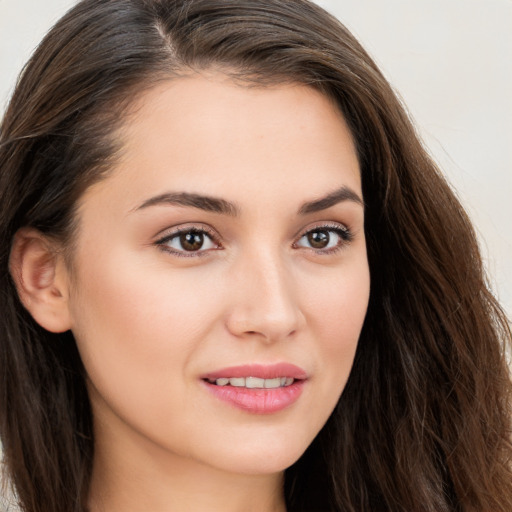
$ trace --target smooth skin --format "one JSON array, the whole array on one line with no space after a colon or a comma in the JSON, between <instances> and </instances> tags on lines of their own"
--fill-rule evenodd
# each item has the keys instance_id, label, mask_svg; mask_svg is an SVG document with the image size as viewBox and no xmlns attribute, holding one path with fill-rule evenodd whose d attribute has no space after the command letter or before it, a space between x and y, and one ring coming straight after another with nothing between
<instances>
[{"instance_id":1,"label":"smooth skin","mask_svg":"<svg viewBox=\"0 0 512 512\"><path fill-rule=\"evenodd\" d=\"M10 264L23 302L42 326L56 332L72 329L87 372L95 425L96 447L90 502L91 512L185 512L284 512L283 471L298 459L328 419L347 381L367 308L370 284L364 230L364 211L359 166L352 138L341 114L328 98L311 88L297 84L251 89L234 83L220 71L210 71L161 83L138 98L120 133L123 146L122 156L110 174L84 192L78 212L79 227L71 265L67 265L55 244L30 228L19 231ZM208 372L242 364L290 362L304 369L308 376L299 400L280 412L262 415L244 411L218 399L205 388L202 378Z\"/></svg>"}]
</instances>

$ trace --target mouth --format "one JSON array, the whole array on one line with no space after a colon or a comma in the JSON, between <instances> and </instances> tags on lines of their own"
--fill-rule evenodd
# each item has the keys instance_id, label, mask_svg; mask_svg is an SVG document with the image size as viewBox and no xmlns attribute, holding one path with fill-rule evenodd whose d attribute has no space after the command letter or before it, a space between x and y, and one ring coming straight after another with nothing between
<instances>
[{"instance_id":1,"label":"mouth","mask_svg":"<svg viewBox=\"0 0 512 512\"><path fill-rule=\"evenodd\" d=\"M212 372L202 377L205 387L217 399L245 412L260 414L268 414L275 413L290 407L298 400L302 393L308 377L305 371L299 367L285 362L271 365L245 365L227 368Z\"/></svg>"},{"instance_id":2,"label":"mouth","mask_svg":"<svg viewBox=\"0 0 512 512\"><path fill-rule=\"evenodd\" d=\"M231 385L237 387L255 387L264 388L266 383L270 387L281 387L292 383L289 379L298 380L305 380L308 376L305 370L300 367L290 363L281 362L272 364L248 364L229 367L224 368L210 372L202 376L203 379L217 385Z\"/></svg>"},{"instance_id":3,"label":"mouth","mask_svg":"<svg viewBox=\"0 0 512 512\"><path fill-rule=\"evenodd\" d=\"M255 389L276 389L290 386L297 380L292 377L278 377L270 379L266 379L257 377L250 376L248 377L233 377L229 378L223 377L215 379L210 378L205 380L211 384L218 386L230 386L238 388Z\"/></svg>"}]
</instances>

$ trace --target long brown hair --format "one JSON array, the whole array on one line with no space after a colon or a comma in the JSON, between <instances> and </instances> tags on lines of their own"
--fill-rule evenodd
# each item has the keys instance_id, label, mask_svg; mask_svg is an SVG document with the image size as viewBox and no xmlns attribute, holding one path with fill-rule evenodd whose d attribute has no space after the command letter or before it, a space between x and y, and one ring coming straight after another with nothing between
<instances>
[{"instance_id":1,"label":"long brown hair","mask_svg":"<svg viewBox=\"0 0 512 512\"><path fill-rule=\"evenodd\" d=\"M335 100L352 130L361 166L371 284L370 303L350 378L333 414L313 443L285 475L285 495L289 511L511 512L512 508L511 382L505 355L511 336L508 321L487 287L473 229L463 209L421 145L406 114L383 76L356 40L338 21L307 0L82 0L49 33L24 69L0 128L0 430L7 470L24 512L85 512L94 451L91 411L84 380L85 373L71 333L52 334L38 326L21 304L8 269L12 240L19 227L31 226L72 246L76 201L87 187L107 173L117 155L115 132L134 96L155 83L194 70L219 67L242 84L253 87L286 82L308 84Z\"/></svg>"}]
</instances>

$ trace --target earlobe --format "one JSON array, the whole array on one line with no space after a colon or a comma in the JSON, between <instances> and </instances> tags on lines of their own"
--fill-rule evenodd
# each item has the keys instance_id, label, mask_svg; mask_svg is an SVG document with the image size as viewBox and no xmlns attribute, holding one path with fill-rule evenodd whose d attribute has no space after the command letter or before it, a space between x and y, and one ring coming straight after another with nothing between
<instances>
[{"instance_id":1,"label":"earlobe","mask_svg":"<svg viewBox=\"0 0 512 512\"><path fill-rule=\"evenodd\" d=\"M30 228L23 228L16 232L10 256L9 268L21 301L37 323L47 330L53 332L63 332L69 330L71 326L68 304L68 286L67 271L62 256L56 249L55 244L37 230Z\"/></svg>"}]
</instances>

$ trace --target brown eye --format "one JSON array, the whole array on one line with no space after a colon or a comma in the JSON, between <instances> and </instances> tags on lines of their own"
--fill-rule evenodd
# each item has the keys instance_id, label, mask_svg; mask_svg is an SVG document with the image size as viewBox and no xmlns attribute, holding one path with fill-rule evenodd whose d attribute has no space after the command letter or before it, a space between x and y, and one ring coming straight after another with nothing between
<instances>
[{"instance_id":1,"label":"brown eye","mask_svg":"<svg viewBox=\"0 0 512 512\"><path fill-rule=\"evenodd\" d=\"M204 243L204 234L200 232L194 231L183 233L179 236L181 247L186 251L197 251L201 249Z\"/></svg>"},{"instance_id":2,"label":"brown eye","mask_svg":"<svg viewBox=\"0 0 512 512\"><path fill-rule=\"evenodd\" d=\"M313 229L307 232L299 239L295 245L298 247L302 247L324 252L329 253L351 242L352 238L352 234L347 228L339 226L333 227L327 226Z\"/></svg>"},{"instance_id":3,"label":"brown eye","mask_svg":"<svg viewBox=\"0 0 512 512\"><path fill-rule=\"evenodd\" d=\"M201 254L210 249L219 248L219 245L215 243L211 235L204 230L196 229L189 229L187 230L179 231L160 240L157 243L160 247L168 251L177 255L184 255L184 253L196 253Z\"/></svg>"},{"instance_id":4,"label":"brown eye","mask_svg":"<svg viewBox=\"0 0 512 512\"><path fill-rule=\"evenodd\" d=\"M330 235L328 231L324 230L318 230L310 232L306 235L309 243L312 248L318 249L322 249L328 246L330 239Z\"/></svg>"}]
</instances>

